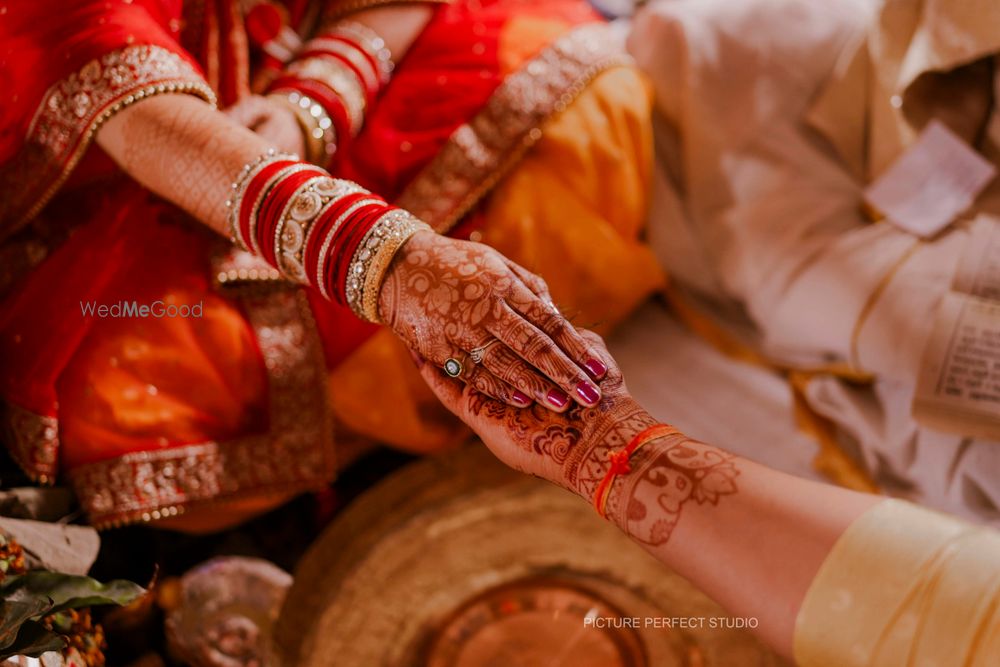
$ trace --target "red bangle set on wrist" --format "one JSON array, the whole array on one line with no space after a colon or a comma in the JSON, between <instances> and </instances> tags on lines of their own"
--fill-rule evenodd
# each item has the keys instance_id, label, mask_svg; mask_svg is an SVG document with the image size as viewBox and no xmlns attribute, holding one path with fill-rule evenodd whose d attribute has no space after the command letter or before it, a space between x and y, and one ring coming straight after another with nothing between
<instances>
[{"instance_id":1,"label":"red bangle set on wrist","mask_svg":"<svg viewBox=\"0 0 1000 667\"><path fill-rule=\"evenodd\" d=\"M625 447L610 454L609 459L610 466L604 477L596 489L593 500L596 511L602 518L606 518L606 507L611 488L617 476L629 474L632 470L630 460L634 453L650 442L680 432L674 427L667 424L656 424L645 429L632 438Z\"/></svg>"},{"instance_id":2,"label":"red bangle set on wrist","mask_svg":"<svg viewBox=\"0 0 1000 667\"><path fill-rule=\"evenodd\" d=\"M307 156L316 163L325 164L337 149L360 132L366 111L374 102L383 86L388 82L393 66L391 55L380 37L364 25L351 22L340 22L332 26L328 32L306 43L280 76L268 88L269 93L284 100L292 106L306 134Z\"/></svg>"},{"instance_id":3,"label":"red bangle set on wrist","mask_svg":"<svg viewBox=\"0 0 1000 667\"><path fill-rule=\"evenodd\" d=\"M325 297L347 305L359 316L370 321L378 321L377 294L392 258L405 241L417 231L430 229L427 225L352 182L333 178L322 169L272 151L245 166L233 187L233 193L228 203L231 235L234 242L260 256L290 279L317 287Z\"/></svg>"}]
</instances>

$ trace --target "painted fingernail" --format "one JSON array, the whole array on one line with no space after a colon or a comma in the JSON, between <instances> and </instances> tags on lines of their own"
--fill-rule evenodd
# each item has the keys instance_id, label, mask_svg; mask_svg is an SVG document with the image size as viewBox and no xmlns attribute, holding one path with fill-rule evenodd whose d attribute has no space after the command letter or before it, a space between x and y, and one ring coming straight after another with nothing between
<instances>
[{"instance_id":1,"label":"painted fingernail","mask_svg":"<svg viewBox=\"0 0 1000 667\"><path fill-rule=\"evenodd\" d=\"M587 361L584 366L593 378L598 379L602 378L607 372L607 367L601 360L594 358Z\"/></svg>"},{"instance_id":2,"label":"painted fingernail","mask_svg":"<svg viewBox=\"0 0 1000 667\"><path fill-rule=\"evenodd\" d=\"M513 401L521 405L527 406L533 401L530 397L518 390L513 390L512 397Z\"/></svg>"},{"instance_id":3,"label":"painted fingernail","mask_svg":"<svg viewBox=\"0 0 1000 667\"><path fill-rule=\"evenodd\" d=\"M587 382L580 382L576 387L576 392L587 404L592 405L596 404L600 400L600 395L596 387Z\"/></svg>"},{"instance_id":4,"label":"painted fingernail","mask_svg":"<svg viewBox=\"0 0 1000 667\"><path fill-rule=\"evenodd\" d=\"M551 389L547 395L546 398L549 403L558 408L564 407L567 405L569 398L564 392L558 389Z\"/></svg>"}]
</instances>

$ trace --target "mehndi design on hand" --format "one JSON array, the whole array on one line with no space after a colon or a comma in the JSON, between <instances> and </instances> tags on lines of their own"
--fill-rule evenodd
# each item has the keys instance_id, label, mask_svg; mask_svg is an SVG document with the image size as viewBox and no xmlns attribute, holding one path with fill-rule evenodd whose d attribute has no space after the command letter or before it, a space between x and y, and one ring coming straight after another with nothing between
<instances>
[{"instance_id":1,"label":"mehndi design on hand","mask_svg":"<svg viewBox=\"0 0 1000 667\"><path fill-rule=\"evenodd\" d=\"M530 288L511 267L509 260L487 246L419 232L403 248L386 277L380 296L380 318L424 358L440 367L449 359L456 359L463 367L462 379L481 392L520 408L534 400L557 412L568 407L571 398L583 405L595 405L601 394L588 373L597 379L607 370L598 352L544 299L535 292L545 285L536 275ZM468 353L481 349L481 363L475 363Z\"/></svg>"}]
</instances>

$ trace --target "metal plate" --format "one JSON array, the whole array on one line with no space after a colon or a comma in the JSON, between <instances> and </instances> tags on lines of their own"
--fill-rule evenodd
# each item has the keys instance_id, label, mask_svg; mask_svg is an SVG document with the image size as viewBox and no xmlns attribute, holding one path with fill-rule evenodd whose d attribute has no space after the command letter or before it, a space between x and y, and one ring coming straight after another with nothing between
<instances>
[{"instance_id":1,"label":"metal plate","mask_svg":"<svg viewBox=\"0 0 1000 667\"><path fill-rule=\"evenodd\" d=\"M479 445L450 455L415 463L372 488L323 533L301 562L277 625L277 642L286 665L356 667L709 667L713 665L768 666L784 664L744 629L645 627L645 618L727 618L720 607L631 542L612 525L600 520L588 505L562 489L506 469ZM604 619L602 629L587 624L587 617Z\"/></svg>"}]
</instances>

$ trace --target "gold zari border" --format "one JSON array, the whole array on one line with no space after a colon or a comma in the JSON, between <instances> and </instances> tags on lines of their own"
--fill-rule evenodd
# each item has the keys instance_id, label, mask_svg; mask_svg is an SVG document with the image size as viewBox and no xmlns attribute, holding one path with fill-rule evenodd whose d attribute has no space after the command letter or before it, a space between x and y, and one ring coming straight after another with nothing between
<instances>
[{"instance_id":1,"label":"gold zari border","mask_svg":"<svg viewBox=\"0 0 1000 667\"><path fill-rule=\"evenodd\" d=\"M5 238L37 214L55 194L83 156L100 126L121 109L149 96L165 93L189 93L197 95L214 105L216 101L213 91L190 63L179 55L159 46L135 45L108 53L87 63L83 67L52 86L45 94L29 126L24 144L20 151L0 167L0 239Z\"/></svg>"},{"instance_id":2,"label":"gold zari border","mask_svg":"<svg viewBox=\"0 0 1000 667\"><path fill-rule=\"evenodd\" d=\"M68 477L93 526L103 528L175 516L194 506L223 503L259 493L298 492L323 486L335 476L332 412L329 407L323 352L305 293L298 289L277 288L250 290L241 299L260 346L268 374L269 432L222 442L208 442L162 450L140 452L72 469Z\"/></svg>"},{"instance_id":3,"label":"gold zari border","mask_svg":"<svg viewBox=\"0 0 1000 667\"><path fill-rule=\"evenodd\" d=\"M1 402L0 407L0 418L5 441L11 456L18 465L35 481L42 484L48 484L53 482L58 472L58 423L55 417L41 415L7 402Z\"/></svg>"},{"instance_id":4,"label":"gold zari border","mask_svg":"<svg viewBox=\"0 0 1000 667\"><path fill-rule=\"evenodd\" d=\"M542 137L542 125L551 117L565 110L597 75L611 68L631 64L631 59L624 51L620 40L606 23L582 25L563 36L504 80L491 97L487 104L473 119L459 127L436 156L414 179L395 203L429 224L439 233L446 233L485 196L517 162L522 155Z\"/></svg>"}]
</instances>

